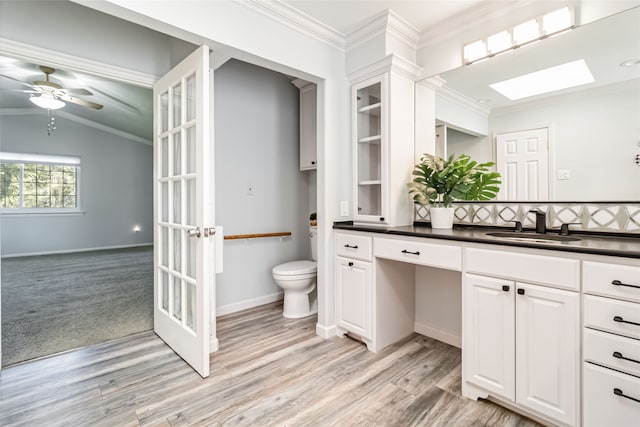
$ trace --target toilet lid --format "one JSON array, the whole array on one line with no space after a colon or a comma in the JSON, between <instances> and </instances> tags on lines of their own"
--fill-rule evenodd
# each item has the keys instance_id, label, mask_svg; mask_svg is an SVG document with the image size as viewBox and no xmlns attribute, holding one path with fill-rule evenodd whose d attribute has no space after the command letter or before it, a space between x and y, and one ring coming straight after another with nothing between
<instances>
[{"instance_id":1,"label":"toilet lid","mask_svg":"<svg viewBox=\"0 0 640 427\"><path fill-rule=\"evenodd\" d=\"M276 266L272 270L273 274L284 275L297 275L302 274L317 273L317 262L313 261L303 260L301 261L297 261L289 262Z\"/></svg>"}]
</instances>

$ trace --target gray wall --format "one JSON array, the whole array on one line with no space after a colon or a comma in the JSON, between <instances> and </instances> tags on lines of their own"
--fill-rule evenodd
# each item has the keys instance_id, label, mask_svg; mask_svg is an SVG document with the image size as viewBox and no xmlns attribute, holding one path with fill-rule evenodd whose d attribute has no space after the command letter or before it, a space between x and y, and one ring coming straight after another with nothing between
<instances>
[{"instance_id":1,"label":"gray wall","mask_svg":"<svg viewBox=\"0 0 640 427\"><path fill-rule=\"evenodd\" d=\"M28 1L0 0L1 9L0 18L0 36L11 40L68 54L157 76L163 75L172 67L194 50L193 45L149 29L65 0Z\"/></svg>"},{"instance_id":2,"label":"gray wall","mask_svg":"<svg viewBox=\"0 0 640 427\"><path fill-rule=\"evenodd\" d=\"M225 235L292 231L293 237L284 239L274 238L228 241L224 242L224 272L217 277L217 305L219 311L226 312L272 297L281 291L271 277L271 269L279 263L310 258L308 231L308 217L315 204L310 202L310 192L315 192L315 173L299 171L299 92L284 75L238 61L231 60L215 72L215 202L216 224L224 227ZM248 186L254 187L254 195L247 195Z\"/></svg>"},{"instance_id":3,"label":"gray wall","mask_svg":"<svg viewBox=\"0 0 640 427\"><path fill-rule=\"evenodd\" d=\"M65 216L3 216L1 220L1 246L2 256L22 254L76 250L153 243L152 147L115 136L60 117L56 118L57 129L50 137L46 135L47 114L28 115L0 116L0 150L11 152L68 155L81 156L81 207L85 215ZM132 232L135 224L141 226L141 232Z\"/></svg>"}]
</instances>

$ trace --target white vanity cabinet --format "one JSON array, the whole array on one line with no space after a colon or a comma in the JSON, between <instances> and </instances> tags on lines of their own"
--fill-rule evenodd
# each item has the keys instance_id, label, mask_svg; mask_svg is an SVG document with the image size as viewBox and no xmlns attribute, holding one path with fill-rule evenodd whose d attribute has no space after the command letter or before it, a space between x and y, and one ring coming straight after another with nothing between
<instances>
[{"instance_id":1,"label":"white vanity cabinet","mask_svg":"<svg viewBox=\"0 0 640 427\"><path fill-rule=\"evenodd\" d=\"M340 336L349 331L367 341L372 340L372 307L373 293L372 238L368 236L336 233L336 305L337 325Z\"/></svg>"},{"instance_id":2,"label":"white vanity cabinet","mask_svg":"<svg viewBox=\"0 0 640 427\"><path fill-rule=\"evenodd\" d=\"M611 259L583 261L584 308L583 353L584 357L583 374L583 418L585 427L609 425L618 427L637 426L640 421L640 263L617 259L615 264Z\"/></svg>"},{"instance_id":3,"label":"white vanity cabinet","mask_svg":"<svg viewBox=\"0 0 640 427\"><path fill-rule=\"evenodd\" d=\"M414 163L413 154L414 81L392 70L356 83L352 87L352 122L353 200L353 221L398 225L408 224L411 220L411 201L406 189L406 183L411 180L411 167ZM391 140L394 148L390 149Z\"/></svg>"},{"instance_id":4,"label":"white vanity cabinet","mask_svg":"<svg viewBox=\"0 0 640 427\"><path fill-rule=\"evenodd\" d=\"M580 318L579 279L579 260L565 259L543 255L472 248L464 248L466 272L463 277L463 395L475 399L489 395L499 398L561 425L578 425L579 405Z\"/></svg>"}]
</instances>

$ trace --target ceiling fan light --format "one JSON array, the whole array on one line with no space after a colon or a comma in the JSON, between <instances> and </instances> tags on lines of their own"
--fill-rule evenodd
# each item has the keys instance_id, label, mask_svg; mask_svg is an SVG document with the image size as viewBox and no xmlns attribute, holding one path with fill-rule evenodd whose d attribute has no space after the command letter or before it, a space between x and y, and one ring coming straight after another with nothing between
<instances>
[{"instance_id":1,"label":"ceiling fan light","mask_svg":"<svg viewBox=\"0 0 640 427\"><path fill-rule=\"evenodd\" d=\"M29 98L30 101L39 107L52 110L59 109L65 106L67 104L64 102L59 100L52 96L48 96L45 94L38 96L33 96Z\"/></svg>"}]
</instances>

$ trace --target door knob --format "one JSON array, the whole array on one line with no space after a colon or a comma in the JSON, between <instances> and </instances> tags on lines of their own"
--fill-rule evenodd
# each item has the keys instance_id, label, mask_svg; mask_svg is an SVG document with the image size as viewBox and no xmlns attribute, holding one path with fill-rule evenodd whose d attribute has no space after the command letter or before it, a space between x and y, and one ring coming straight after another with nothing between
<instances>
[{"instance_id":1,"label":"door knob","mask_svg":"<svg viewBox=\"0 0 640 427\"><path fill-rule=\"evenodd\" d=\"M201 237L201 231L199 227L194 228L196 229L189 229L187 232L189 237L194 237L198 238ZM206 231L205 232L206 234Z\"/></svg>"}]
</instances>

